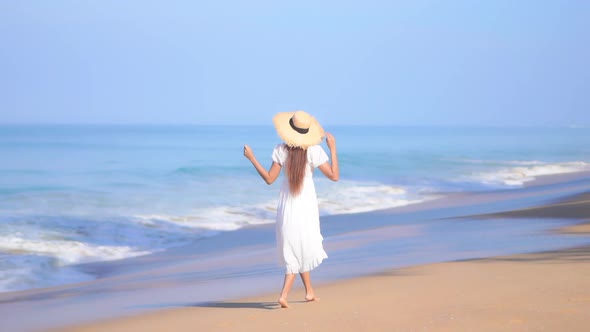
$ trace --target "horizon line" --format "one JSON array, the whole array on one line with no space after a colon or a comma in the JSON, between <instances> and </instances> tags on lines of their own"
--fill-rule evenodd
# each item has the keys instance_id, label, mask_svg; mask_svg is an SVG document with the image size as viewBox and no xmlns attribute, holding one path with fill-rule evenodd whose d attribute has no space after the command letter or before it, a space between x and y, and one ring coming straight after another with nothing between
<instances>
[{"instance_id":1,"label":"horizon line","mask_svg":"<svg viewBox=\"0 0 590 332\"><path fill-rule=\"evenodd\" d=\"M258 123L239 124L237 123L199 123L191 122L187 123L173 122L160 123L154 122L0 122L0 126L225 126L229 127L250 126L273 126L272 121L266 124ZM404 124L400 123L382 124L331 124L327 123L322 126L337 127L466 127L483 128L487 127L510 128L568 128L577 129L590 128L590 124L473 124L467 123L445 124Z\"/></svg>"}]
</instances>

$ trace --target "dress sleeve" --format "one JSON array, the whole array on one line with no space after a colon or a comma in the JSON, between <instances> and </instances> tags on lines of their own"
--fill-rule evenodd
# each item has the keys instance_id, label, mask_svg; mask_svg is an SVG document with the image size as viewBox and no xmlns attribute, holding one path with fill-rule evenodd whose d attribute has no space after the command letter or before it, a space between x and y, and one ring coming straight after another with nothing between
<instances>
[{"instance_id":1,"label":"dress sleeve","mask_svg":"<svg viewBox=\"0 0 590 332\"><path fill-rule=\"evenodd\" d=\"M310 150L310 155L309 153L310 161L312 167L316 168L329 160L328 156L324 150L320 145L316 145L309 148Z\"/></svg>"},{"instance_id":2,"label":"dress sleeve","mask_svg":"<svg viewBox=\"0 0 590 332\"><path fill-rule=\"evenodd\" d=\"M272 154L272 158L273 162L274 162L282 166L283 166L284 163L286 158L286 152L282 144L278 144L274 149Z\"/></svg>"}]
</instances>

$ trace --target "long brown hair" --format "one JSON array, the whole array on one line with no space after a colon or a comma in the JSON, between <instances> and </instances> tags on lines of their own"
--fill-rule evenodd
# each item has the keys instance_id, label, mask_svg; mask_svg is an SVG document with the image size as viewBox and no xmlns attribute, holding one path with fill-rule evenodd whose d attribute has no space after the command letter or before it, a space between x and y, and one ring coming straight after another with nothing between
<instances>
[{"instance_id":1,"label":"long brown hair","mask_svg":"<svg viewBox=\"0 0 590 332\"><path fill-rule=\"evenodd\" d=\"M294 195L298 195L301 191L303 186L303 182L307 163L307 150L299 147L292 147L286 146L288 153L286 164L286 174L288 178L290 191Z\"/></svg>"}]
</instances>

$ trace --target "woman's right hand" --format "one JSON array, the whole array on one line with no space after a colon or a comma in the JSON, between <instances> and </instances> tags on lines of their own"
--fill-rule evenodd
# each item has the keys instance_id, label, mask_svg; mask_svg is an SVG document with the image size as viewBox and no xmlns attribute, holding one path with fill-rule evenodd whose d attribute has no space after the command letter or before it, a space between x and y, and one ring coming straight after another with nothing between
<instances>
[{"instance_id":1,"label":"woman's right hand","mask_svg":"<svg viewBox=\"0 0 590 332\"><path fill-rule=\"evenodd\" d=\"M248 160L252 160L252 159L254 156L252 149L248 145L244 145L244 155Z\"/></svg>"},{"instance_id":2,"label":"woman's right hand","mask_svg":"<svg viewBox=\"0 0 590 332\"><path fill-rule=\"evenodd\" d=\"M328 147L331 151L335 150L336 146L336 142L335 138L332 134L328 133L327 132L325 136L326 138L326 143Z\"/></svg>"}]
</instances>

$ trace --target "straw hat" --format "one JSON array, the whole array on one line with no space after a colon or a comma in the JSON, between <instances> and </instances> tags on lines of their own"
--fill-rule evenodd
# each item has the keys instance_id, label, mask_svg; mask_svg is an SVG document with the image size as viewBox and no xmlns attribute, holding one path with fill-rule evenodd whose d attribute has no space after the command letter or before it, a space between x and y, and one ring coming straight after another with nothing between
<instances>
[{"instance_id":1,"label":"straw hat","mask_svg":"<svg viewBox=\"0 0 590 332\"><path fill-rule=\"evenodd\" d=\"M315 145L320 144L324 135L324 131L316 119L304 111L297 111L293 112L282 112L275 115L273 121L278 134L283 141L288 145L292 147L297 147L306 148Z\"/></svg>"}]
</instances>

